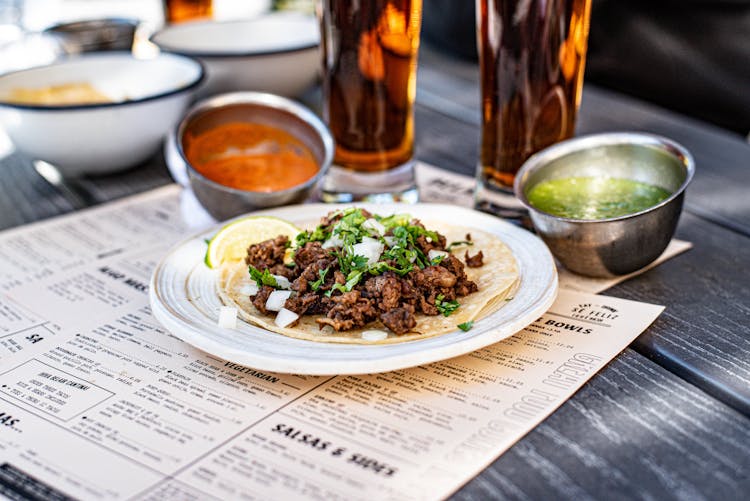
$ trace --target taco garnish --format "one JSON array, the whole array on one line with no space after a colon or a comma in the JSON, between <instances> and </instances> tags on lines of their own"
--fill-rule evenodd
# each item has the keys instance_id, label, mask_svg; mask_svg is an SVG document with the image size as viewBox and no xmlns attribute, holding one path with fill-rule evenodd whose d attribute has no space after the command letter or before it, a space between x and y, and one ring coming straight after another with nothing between
<instances>
[{"instance_id":1,"label":"taco garnish","mask_svg":"<svg viewBox=\"0 0 750 501\"><path fill-rule=\"evenodd\" d=\"M473 230L474 239L461 228L442 224L437 231L406 214L379 216L360 208L351 208L330 213L313 229L300 232L293 243L284 235L250 246L244 262L224 268L219 288L224 302L238 307L243 318L274 331L294 337L335 342L399 342L455 330L457 325L474 320L486 306L498 307L497 299L506 295L518 279L515 261L507 248L497 237ZM383 329L388 333L385 340L367 341L374 336L361 336L362 332ZM455 255L450 251L448 241L460 241ZM467 266L459 257L462 251Z\"/></svg>"}]
</instances>

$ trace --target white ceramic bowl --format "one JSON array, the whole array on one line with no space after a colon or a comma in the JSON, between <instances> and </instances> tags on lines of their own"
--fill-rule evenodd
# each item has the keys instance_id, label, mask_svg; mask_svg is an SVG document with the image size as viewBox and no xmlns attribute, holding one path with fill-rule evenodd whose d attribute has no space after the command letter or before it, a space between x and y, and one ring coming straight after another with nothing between
<instances>
[{"instance_id":1,"label":"white ceramic bowl","mask_svg":"<svg viewBox=\"0 0 750 501\"><path fill-rule=\"evenodd\" d=\"M153 35L151 39L163 51L196 57L204 64L207 70L207 81L199 92L203 96L222 92L241 91L262 91L290 97L298 96L314 83L320 66L318 50L319 40L319 28L315 17L296 13L270 13L253 19L222 22L204 22L186 23L169 26Z\"/></svg>"},{"instance_id":2,"label":"white ceramic bowl","mask_svg":"<svg viewBox=\"0 0 750 501\"><path fill-rule=\"evenodd\" d=\"M128 52L109 52L84 55L46 66L0 75L0 121L17 149L36 159L44 160L57 166L64 175L102 174L134 166L144 161L159 148L164 137L179 120L190 102L193 92L203 79L204 72L199 62L179 55L162 54L155 58L146 60L136 59ZM15 104L8 102L9 93L16 88L42 88L66 83L88 83L112 99L113 103L57 106Z\"/></svg>"}]
</instances>

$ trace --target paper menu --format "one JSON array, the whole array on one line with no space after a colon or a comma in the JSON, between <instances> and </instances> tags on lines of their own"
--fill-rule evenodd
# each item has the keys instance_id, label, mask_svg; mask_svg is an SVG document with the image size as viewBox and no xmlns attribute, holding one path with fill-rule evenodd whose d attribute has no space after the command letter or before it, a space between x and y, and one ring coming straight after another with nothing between
<instances>
[{"instance_id":1,"label":"paper menu","mask_svg":"<svg viewBox=\"0 0 750 501\"><path fill-rule=\"evenodd\" d=\"M40 299L29 299L26 305L20 304L9 292L24 287L34 296L36 284L44 283L51 287L62 276L73 276L93 270L101 263L123 262L125 267L147 283L153 265L159 258L159 251L176 242L186 234L190 225L180 212L180 188L174 184L166 187L90 209L13 229L0 233L0 345L0 358L55 335L61 328L51 320L57 316L46 314L42 311L59 303L44 304ZM58 294L75 294L75 290L85 288L83 283L61 285ZM68 325L79 320L74 315L63 315ZM89 292L99 284L88 283ZM80 318L85 321L93 309ZM87 303L73 303L82 305L85 311ZM118 259L127 255L127 260Z\"/></svg>"},{"instance_id":2,"label":"paper menu","mask_svg":"<svg viewBox=\"0 0 750 501\"><path fill-rule=\"evenodd\" d=\"M186 226L176 222L179 189L167 188L118 203L121 220L107 223L107 244L123 242L119 252L77 262L58 259L44 276L34 276L32 267L2 294L0 313L2 357L0 368L0 492L47 492L87 499L257 499L275 496L338 499L432 499L448 496L543 419L654 320L662 307L582 293L562 292L552 309L524 331L495 345L452 360L384 374L340 377L309 377L268 373L219 359L188 346L160 327L150 315L146 288L151 268ZM31 240L39 253L52 244L64 256L76 256L80 239L67 236L87 232L103 207L54 221L31 226L0 235L0 248L7 238L30 240L29 232L44 233L48 238ZM151 234L152 221L171 220L165 227ZM24 246L10 256L21 263ZM3 266L2 276L20 273Z\"/></svg>"}]
</instances>

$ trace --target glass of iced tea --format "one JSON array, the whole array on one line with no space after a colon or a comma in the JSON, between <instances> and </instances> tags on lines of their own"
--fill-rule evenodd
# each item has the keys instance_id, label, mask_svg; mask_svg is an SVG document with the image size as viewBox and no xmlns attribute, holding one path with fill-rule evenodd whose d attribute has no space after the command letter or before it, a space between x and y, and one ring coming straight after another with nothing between
<instances>
[{"instance_id":1,"label":"glass of iced tea","mask_svg":"<svg viewBox=\"0 0 750 501\"><path fill-rule=\"evenodd\" d=\"M213 13L213 9L212 0L164 0L165 21L170 24L191 21L211 19Z\"/></svg>"},{"instance_id":2,"label":"glass of iced tea","mask_svg":"<svg viewBox=\"0 0 750 501\"><path fill-rule=\"evenodd\" d=\"M334 163L323 183L322 198L330 202L347 202L359 200L416 202L417 194L414 172L414 134L413 107L416 89L416 68L422 8L422 0L319 0L316 8L320 20L323 67L323 114L336 143Z\"/></svg>"},{"instance_id":3,"label":"glass of iced tea","mask_svg":"<svg viewBox=\"0 0 750 501\"><path fill-rule=\"evenodd\" d=\"M536 152L554 143L572 137L581 95L589 26L591 0L477 0L477 21L482 103L482 129L475 201L476 208L501 215L516 216L521 212L521 205L512 194L515 175L526 159Z\"/></svg>"}]
</instances>

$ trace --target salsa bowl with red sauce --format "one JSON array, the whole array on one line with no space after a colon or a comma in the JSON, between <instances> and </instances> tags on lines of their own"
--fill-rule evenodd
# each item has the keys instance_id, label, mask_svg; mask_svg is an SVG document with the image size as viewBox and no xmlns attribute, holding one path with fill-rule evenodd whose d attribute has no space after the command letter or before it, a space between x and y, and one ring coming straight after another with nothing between
<instances>
[{"instance_id":1,"label":"salsa bowl with red sauce","mask_svg":"<svg viewBox=\"0 0 750 501\"><path fill-rule=\"evenodd\" d=\"M198 103L190 110L174 132L170 142L174 144L178 159L168 153L168 158L184 163L189 183L196 197L206 210L217 220L224 220L253 210L302 202L309 197L330 166L333 154L333 141L329 131L320 119L307 108L289 99L271 94L252 92L238 92L218 95Z\"/></svg>"}]
</instances>

